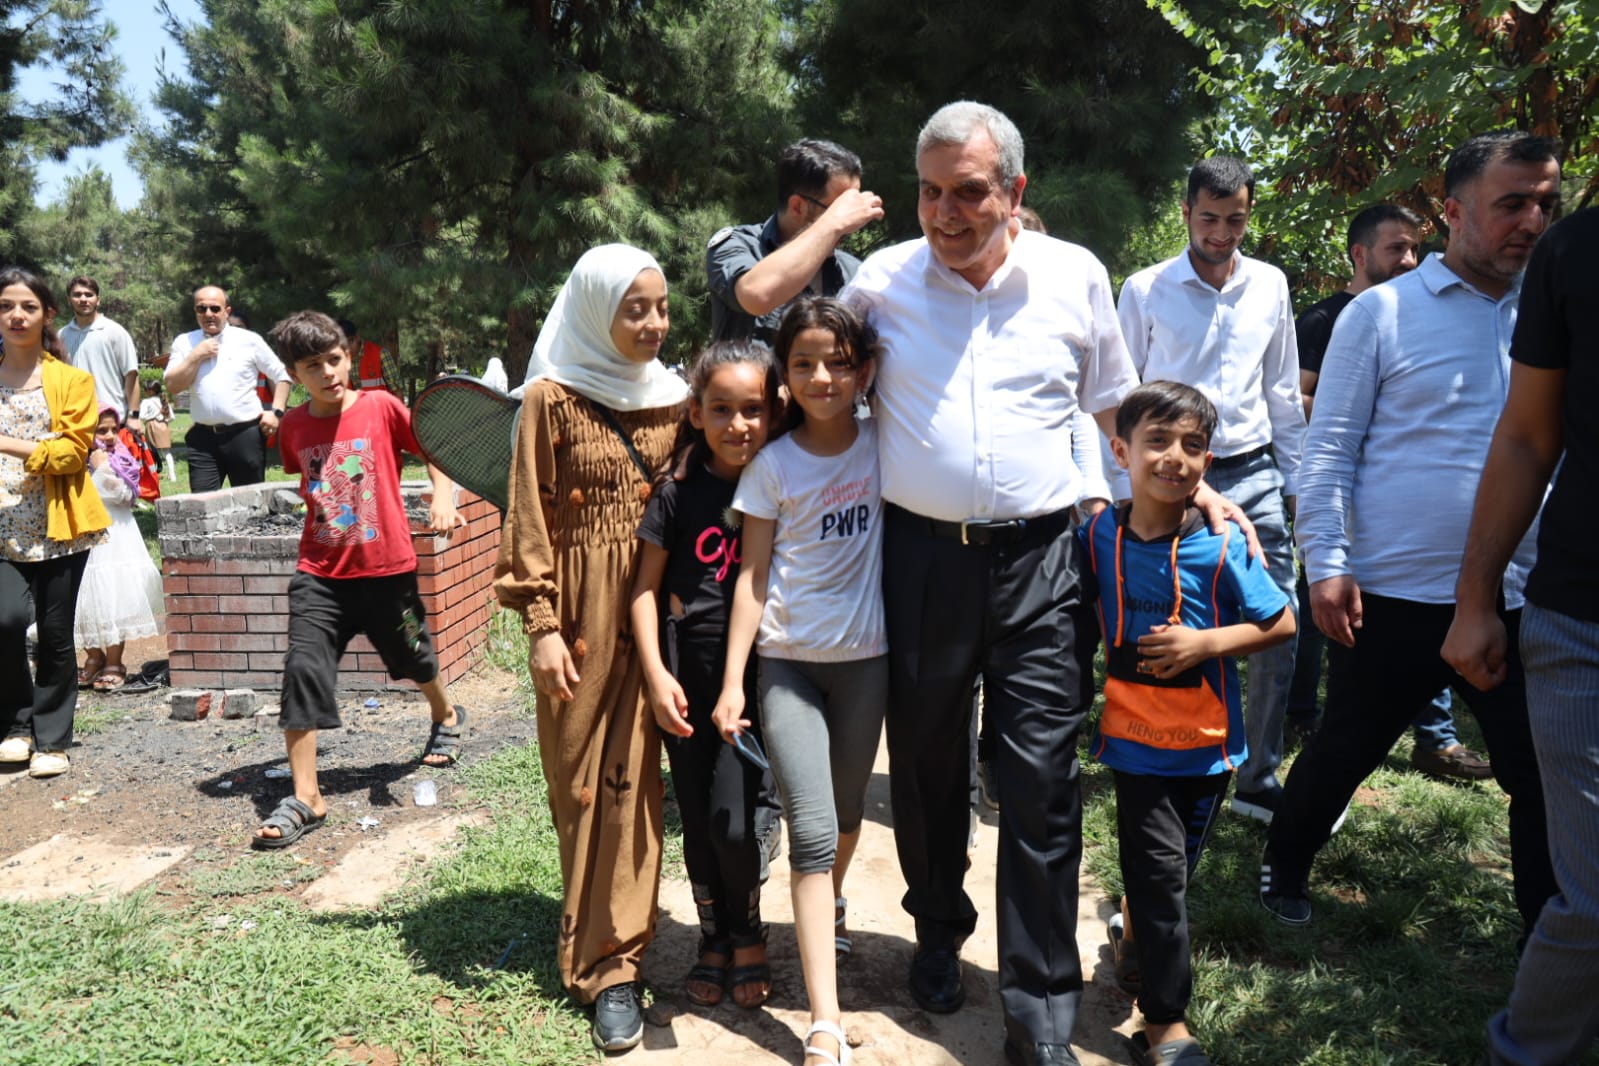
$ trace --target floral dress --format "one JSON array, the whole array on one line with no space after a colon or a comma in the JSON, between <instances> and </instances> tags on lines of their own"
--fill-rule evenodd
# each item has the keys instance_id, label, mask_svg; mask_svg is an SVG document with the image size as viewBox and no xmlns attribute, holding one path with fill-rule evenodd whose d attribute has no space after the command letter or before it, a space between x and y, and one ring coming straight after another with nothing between
<instances>
[{"instance_id":1,"label":"floral dress","mask_svg":"<svg viewBox=\"0 0 1599 1066\"><path fill-rule=\"evenodd\" d=\"M27 473L24 459L0 454L0 556L13 562L38 562L86 551L106 541L107 535L103 529L67 541L53 541L48 536L47 497L43 475ZM20 389L0 387L0 434L27 440L41 440L50 434L51 418L42 388Z\"/></svg>"}]
</instances>

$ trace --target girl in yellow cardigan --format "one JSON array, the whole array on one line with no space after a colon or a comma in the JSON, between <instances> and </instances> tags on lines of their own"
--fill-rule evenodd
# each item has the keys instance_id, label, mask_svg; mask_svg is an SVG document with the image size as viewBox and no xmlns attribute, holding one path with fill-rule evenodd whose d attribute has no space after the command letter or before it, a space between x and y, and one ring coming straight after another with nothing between
<instances>
[{"instance_id":1,"label":"girl in yellow cardigan","mask_svg":"<svg viewBox=\"0 0 1599 1066\"><path fill-rule=\"evenodd\" d=\"M73 627L77 593L90 549L104 540L111 520L90 481L87 463L97 417L93 377L59 359L60 343L52 326L58 304L43 280L27 271L13 268L0 271L0 488L0 679L0 762L29 762L29 776L50 777L68 770L77 692ZM30 621L37 622L36 669L27 669L26 631ZM33 618L26 609L28 590L32 592Z\"/></svg>"}]
</instances>

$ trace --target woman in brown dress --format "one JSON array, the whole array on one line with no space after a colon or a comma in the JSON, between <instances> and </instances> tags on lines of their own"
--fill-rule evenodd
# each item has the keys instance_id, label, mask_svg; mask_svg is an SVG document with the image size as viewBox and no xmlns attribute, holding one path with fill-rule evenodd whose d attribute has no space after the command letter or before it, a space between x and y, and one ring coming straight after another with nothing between
<instances>
[{"instance_id":1,"label":"woman in brown dress","mask_svg":"<svg viewBox=\"0 0 1599 1066\"><path fill-rule=\"evenodd\" d=\"M667 460L687 387L657 359L669 325L665 276L651 255L624 245L604 245L583 254L561 291L536 343L527 378L511 474L508 513L495 573L498 602L519 612L530 639L530 672L537 689L538 742L560 849L564 896L558 952L562 980L577 1002L595 1002L594 1044L605 1052L631 1048L643 1037L637 974L642 953L654 935L662 834L660 737L642 698L643 678L627 612L640 524L652 471Z\"/></svg>"}]
</instances>

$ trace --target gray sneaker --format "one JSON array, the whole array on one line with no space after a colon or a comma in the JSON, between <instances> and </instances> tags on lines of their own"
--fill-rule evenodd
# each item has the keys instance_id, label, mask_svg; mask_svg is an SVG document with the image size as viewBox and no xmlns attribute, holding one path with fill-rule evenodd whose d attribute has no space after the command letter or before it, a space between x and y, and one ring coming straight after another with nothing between
<instances>
[{"instance_id":1,"label":"gray sneaker","mask_svg":"<svg viewBox=\"0 0 1599 1066\"><path fill-rule=\"evenodd\" d=\"M594 1004L594 1019L591 1033L594 1046L605 1053L624 1051L636 1046L641 1042L643 1034L643 1018L638 986L632 981L604 988Z\"/></svg>"}]
</instances>

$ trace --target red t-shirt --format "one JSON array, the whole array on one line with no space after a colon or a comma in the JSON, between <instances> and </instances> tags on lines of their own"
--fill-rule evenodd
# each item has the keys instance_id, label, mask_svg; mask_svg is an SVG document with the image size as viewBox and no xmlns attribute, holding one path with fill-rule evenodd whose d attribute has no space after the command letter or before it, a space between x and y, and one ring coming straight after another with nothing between
<instances>
[{"instance_id":1,"label":"red t-shirt","mask_svg":"<svg viewBox=\"0 0 1599 1066\"><path fill-rule=\"evenodd\" d=\"M307 520L300 544L299 570L324 578L382 577L416 569L417 562L400 490L401 450L420 455L407 408L390 393L375 390L359 392L353 405L334 417L314 417L306 404L287 412L278 431L284 471L301 474L300 492L307 505Z\"/></svg>"}]
</instances>

